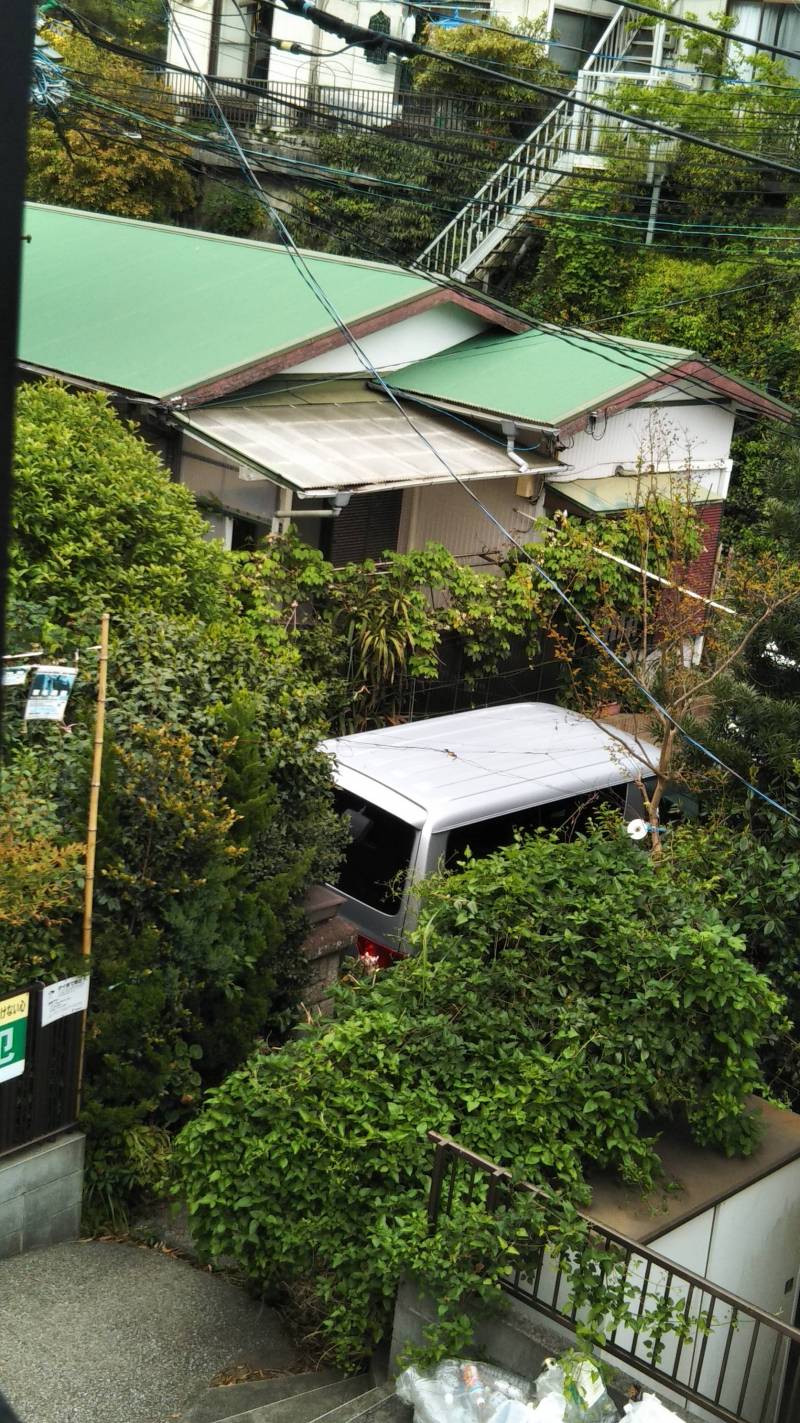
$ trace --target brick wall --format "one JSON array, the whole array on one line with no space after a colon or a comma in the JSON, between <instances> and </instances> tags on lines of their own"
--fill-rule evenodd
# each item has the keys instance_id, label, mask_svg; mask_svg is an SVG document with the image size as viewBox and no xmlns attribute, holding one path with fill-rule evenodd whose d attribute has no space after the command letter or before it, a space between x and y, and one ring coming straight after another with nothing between
<instances>
[{"instance_id":1,"label":"brick wall","mask_svg":"<svg viewBox=\"0 0 800 1423\"><path fill-rule=\"evenodd\" d=\"M689 564L680 580L686 587L705 596L711 596L715 562L723 507L722 503L710 503L700 507L699 516L704 547L702 552Z\"/></svg>"}]
</instances>

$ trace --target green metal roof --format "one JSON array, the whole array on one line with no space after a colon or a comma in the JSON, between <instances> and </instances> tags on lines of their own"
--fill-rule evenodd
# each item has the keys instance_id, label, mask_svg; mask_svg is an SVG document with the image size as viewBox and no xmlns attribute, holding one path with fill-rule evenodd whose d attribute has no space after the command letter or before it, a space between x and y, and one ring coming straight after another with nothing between
<instances>
[{"instance_id":1,"label":"green metal roof","mask_svg":"<svg viewBox=\"0 0 800 1423\"><path fill-rule=\"evenodd\" d=\"M158 398L173 395L292 348L335 329L334 323L282 247L85 212L31 204L26 209L23 277L19 356L24 363ZM342 317L350 323L435 291L433 283L388 265L310 253L307 264Z\"/></svg>"},{"instance_id":2,"label":"green metal roof","mask_svg":"<svg viewBox=\"0 0 800 1423\"><path fill-rule=\"evenodd\" d=\"M694 354L686 350L618 338L612 339L547 327L505 337L478 336L445 353L420 361L395 373L388 381L394 388L433 399L535 424L556 426L682 363Z\"/></svg>"}]
</instances>

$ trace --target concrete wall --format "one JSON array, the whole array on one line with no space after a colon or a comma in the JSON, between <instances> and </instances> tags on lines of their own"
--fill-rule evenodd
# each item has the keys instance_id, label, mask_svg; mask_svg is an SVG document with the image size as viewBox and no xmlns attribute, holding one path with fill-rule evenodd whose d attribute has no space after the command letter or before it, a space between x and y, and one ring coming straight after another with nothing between
<instances>
[{"instance_id":1,"label":"concrete wall","mask_svg":"<svg viewBox=\"0 0 800 1423\"><path fill-rule=\"evenodd\" d=\"M25 1251L77 1238L80 1232L85 1138L81 1132L70 1132L0 1159L0 1259L20 1254Z\"/></svg>"}]
</instances>

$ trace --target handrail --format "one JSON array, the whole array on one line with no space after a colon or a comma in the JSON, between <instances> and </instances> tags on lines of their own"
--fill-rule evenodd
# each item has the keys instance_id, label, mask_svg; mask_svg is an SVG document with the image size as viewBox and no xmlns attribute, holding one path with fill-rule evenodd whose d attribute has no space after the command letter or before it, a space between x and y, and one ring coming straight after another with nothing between
<instances>
[{"instance_id":1,"label":"handrail","mask_svg":"<svg viewBox=\"0 0 800 1423\"><path fill-rule=\"evenodd\" d=\"M574 102L577 98L584 100L620 69L643 25L621 5L614 14L577 77L575 85L475 193L416 259L416 267L465 277L477 264L476 253L493 236L497 245L504 233L522 217L527 207L535 205L537 187L542 187L541 197L573 170L575 154L591 153L596 148L596 130L603 126L590 111ZM481 209L479 217L470 219L476 208ZM559 141L566 135L569 142Z\"/></svg>"},{"instance_id":2,"label":"handrail","mask_svg":"<svg viewBox=\"0 0 800 1423\"><path fill-rule=\"evenodd\" d=\"M762 1423L767 1418L773 1383L792 1354L798 1361L791 1394L800 1390L800 1331L767 1311L598 1221L586 1212L581 1212L593 1238L621 1252L622 1284L639 1293L637 1321L646 1320L645 1307L649 1299L682 1307L683 1325L690 1326L692 1304L695 1300L700 1322L695 1329L696 1356L682 1357L687 1335L667 1325L655 1329L650 1358L638 1351L640 1332L629 1323L617 1325L601 1347L602 1351L728 1423ZM552 1207L554 1197L528 1181L516 1181L512 1172L433 1130L427 1133L435 1151L428 1206L430 1230L436 1229L441 1211L450 1212L460 1166L469 1170L469 1200L473 1198L477 1172L486 1178L485 1208L491 1212L498 1205L501 1187L547 1199ZM541 1242L534 1246L532 1262L500 1282L504 1292L574 1332L578 1326L578 1303L570 1304L568 1287L563 1284L565 1266L561 1256ZM766 1349L768 1371L761 1399L755 1399L756 1415L749 1410L753 1378L762 1375ZM716 1327L726 1331L722 1357L714 1365L714 1349L707 1349ZM660 1365L671 1337L676 1341L671 1366ZM640 1262L641 1281L631 1278L632 1262ZM630 1333L630 1345L618 1342L620 1330ZM555 1287L551 1290L551 1271L555 1270ZM679 1288L676 1301L672 1300L676 1282Z\"/></svg>"}]
</instances>

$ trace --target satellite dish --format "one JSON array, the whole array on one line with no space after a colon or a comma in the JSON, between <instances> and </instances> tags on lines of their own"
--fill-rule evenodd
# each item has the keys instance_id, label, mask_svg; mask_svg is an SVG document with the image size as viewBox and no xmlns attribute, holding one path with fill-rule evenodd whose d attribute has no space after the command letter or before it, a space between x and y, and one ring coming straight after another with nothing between
<instances>
[{"instance_id":1,"label":"satellite dish","mask_svg":"<svg viewBox=\"0 0 800 1423\"><path fill-rule=\"evenodd\" d=\"M646 822L640 818L635 818L627 823L626 830L631 839L638 841L642 840L647 836L649 828Z\"/></svg>"}]
</instances>

